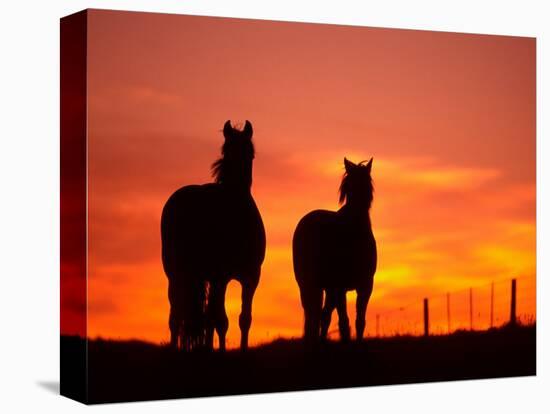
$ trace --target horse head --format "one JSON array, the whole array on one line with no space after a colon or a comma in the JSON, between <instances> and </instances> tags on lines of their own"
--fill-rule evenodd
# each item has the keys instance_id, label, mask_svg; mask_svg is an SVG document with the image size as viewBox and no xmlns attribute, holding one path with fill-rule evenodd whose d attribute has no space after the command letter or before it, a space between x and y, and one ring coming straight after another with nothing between
<instances>
[{"instance_id":1,"label":"horse head","mask_svg":"<svg viewBox=\"0 0 550 414\"><path fill-rule=\"evenodd\" d=\"M351 205L361 208L369 209L372 203L374 189L371 174L373 158L367 161L366 160L356 164L344 157L345 172L341 183L339 200L341 204L345 203Z\"/></svg>"},{"instance_id":2,"label":"horse head","mask_svg":"<svg viewBox=\"0 0 550 414\"><path fill-rule=\"evenodd\" d=\"M223 156L212 165L212 172L216 182L220 184L250 188L252 181L252 164L255 154L254 146L252 140L253 130L250 121L246 121L243 130L234 128L229 119L224 125L223 131L224 139L224 143L221 150Z\"/></svg>"}]
</instances>

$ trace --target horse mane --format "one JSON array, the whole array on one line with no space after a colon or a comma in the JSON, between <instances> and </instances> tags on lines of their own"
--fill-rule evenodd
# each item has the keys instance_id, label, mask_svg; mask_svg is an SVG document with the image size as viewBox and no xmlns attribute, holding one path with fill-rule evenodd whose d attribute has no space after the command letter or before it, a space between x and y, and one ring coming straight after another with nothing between
<instances>
[{"instance_id":1,"label":"horse mane","mask_svg":"<svg viewBox=\"0 0 550 414\"><path fill-rule=\"evenodd\" d=\"M346 170L343 176L339 189L339 203L343 204L348 201L351 189L351 177L348 171ZM374 190L374 187L372 178L369 173L369 178L367 191L369 192L369 198L372 202ZM368 167L364 163L368 163L368 159L356 164L357 172L361 171L358 169L365 169Z\"/></svg>"},{"instance_id":2,"label":"horse mane","mask_svg":"<svg viewBox=\"0 0 550 414\"><path fill-rule=\"evenodd\" d=\"M225 173L224 163L224 159L225 158L221 157L213 163L211 167L211 173L215 183L220 184L223 180ZM225 166L226 164L228 162L225 162Z\"/></svg>"},{"instance_id":3,"label":"horse mane","mask_svg":"<svg viewBox=\"0 0 550 414\"><path fill-rule=\"evenodd\" d=\"M232 153L232 157L227 157L228 147L236 144L229 142L226 140L222 146L221 152L222 156L213 163L211 167L211 173L215 183L219 184L225 182L232 172L230 167L230 163L236 161ZM251 139L249 142L250 147L247 149L250 151L250 155L254 158L255 152L255 147Z\"/></svg>"}]
</instances>

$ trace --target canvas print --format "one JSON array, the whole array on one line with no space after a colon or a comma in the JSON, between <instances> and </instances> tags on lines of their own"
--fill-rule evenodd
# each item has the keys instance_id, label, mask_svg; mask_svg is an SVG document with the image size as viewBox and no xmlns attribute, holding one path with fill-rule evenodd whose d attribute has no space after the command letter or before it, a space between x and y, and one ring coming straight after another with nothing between
<instances>
[{"instance_id":1,"label":"canvas print","mask_svg":"<svg viewBox=\"0 0 550 414\"><path fill-rule=\"evenodd\" d=\"M86 403L97 403L536 375L536 40L532 38L102 10L86 10L61 19L61 394Z\"/></svg>"}]
</instances>

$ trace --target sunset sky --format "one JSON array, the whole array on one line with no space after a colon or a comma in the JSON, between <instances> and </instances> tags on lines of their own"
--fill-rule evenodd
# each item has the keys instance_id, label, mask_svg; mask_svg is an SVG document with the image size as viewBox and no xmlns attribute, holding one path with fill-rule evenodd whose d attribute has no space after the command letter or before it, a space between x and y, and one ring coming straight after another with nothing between
<instances>
[{"instance_id":1,"label":"sunset sky","mask_svg":"<svg viewBox=\"0 0 550 414\"><path fill-rule=\"evenodd\" d=\"M453 292L453 324L466 320L464 289L474 286L477 327L487 327L488 298L488 285L494 280L499 312L506 312L510 278L519 277L519 312L534 314L535 241L535 39L527 38L462 34L122 12L90 11L88 26L88 82L89 216L88 331L89 337L136 338L157 342L169 340L167 285L160 258L160 214L168 196L183 185L211 182L210 165L220 154L224 121L253 122L256 151L252 192L262 214L267 234L267 252L253 306L252 344L302 334L302 311L292 269L291 238L298 220L313 208L338 209L337 192L342 175L344 155L356 162L373 157L374 202L371 212L374 233L378 243L379 263L367 316L367 333L374 334L376 313L388 324L402 323L407 311L420 321L421 298L434 297L434 308L447 292ZM230 319L229 346L238 344L239 284L230 283L226 304ZM352 321L354 295L349 295Z\"/></svg>"}]
</instances>

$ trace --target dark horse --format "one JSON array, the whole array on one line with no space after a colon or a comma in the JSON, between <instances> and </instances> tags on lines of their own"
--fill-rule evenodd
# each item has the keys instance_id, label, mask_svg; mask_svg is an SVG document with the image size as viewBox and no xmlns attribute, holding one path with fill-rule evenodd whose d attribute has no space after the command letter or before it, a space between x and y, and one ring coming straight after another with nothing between
<instances>
[{"instance_id":1,"label":"dark horse","mask_svg":"<svg viewBox=\"0 0 550 414\"><path fill-rule=\"evenodd\" d=\"M301 299L305 317L304 336L306 342L315 343L320 337L325 340L332 313L336 307L339 318L339 328L341 340L346 341L350 338L349 322L346 309L346 292L352 290L357 291L356 312L356 337L358 341L363 338L365 326L366 308L373 289L373 281L377 263L376 242L372 231L369 213L373 198L373 185L371 176L372 158L366 163L355 164L344 158L345 173L340 186L340 203L345 203L337 212L322 210L315 210L304 216L298 224L293 237L293 260L295 276L299 286ZM325 294L325 301L323 306L323 290Z\"/></svg>"},{"instance_id":2,"label":"dark horse","mask_svg":"<svg viewBox=\"0 0 550 414\"><path fill-rule=\"evenodd\" d=\"M164 269L169 281L168 292L170 307L169 325L171 333L171 346L189 349L200 347L213 348L214 328L218 334L220 350L225 350L225 338L228 327L228 320L225 309L225 293L228 282L235 278L242 285L242 306L239 322L241 333L241 350L248 347L248 335L251 323L252 300L259 281L261 268L265 254L265 232L262 219L251 193L254 148L252 140L252 124L247 120L242 131L233 128L229 120L224 124L223 134L225 139L222 149L222 157L211 166L215 183L184 186L171 195L164 207L161 220L162 258Z\"/></svg>"}]
</instances>

